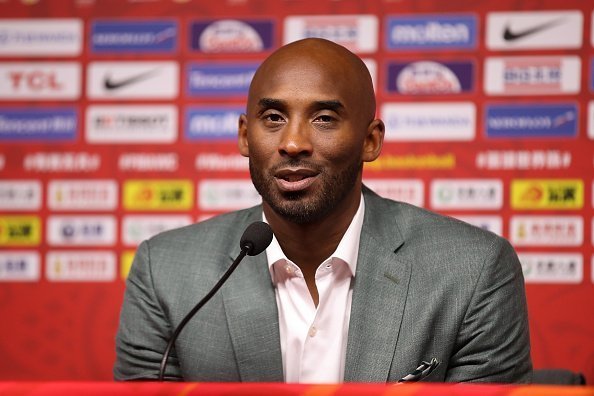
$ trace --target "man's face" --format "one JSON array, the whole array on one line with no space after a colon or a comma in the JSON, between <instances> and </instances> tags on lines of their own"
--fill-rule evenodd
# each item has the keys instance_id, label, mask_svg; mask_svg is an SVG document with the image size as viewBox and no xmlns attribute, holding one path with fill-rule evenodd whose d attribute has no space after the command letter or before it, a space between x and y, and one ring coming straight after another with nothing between
<instances>
[{"instance_id":1,"label":"man's face","mask_svg":"<svg viewBox=\"0 0 594 396\"><path fill-rule=\"evenodd\" d=\"M349 86L349 82L340 71L310 63L298 61L286 62L267 74L263 82L252 87L246 116L240 120L240 148L243 154L249 156L250 172L253 183L267 205L284 218L299 224L315 222L324 218L335 210L341 210L341 203L346 199L353 199L355 194L360 194L359 188L362 165L362 154L368 122L358 109L356 93ZM243 127L245 134L245 147L241 143Z\"/></svg>"}]
</instances>

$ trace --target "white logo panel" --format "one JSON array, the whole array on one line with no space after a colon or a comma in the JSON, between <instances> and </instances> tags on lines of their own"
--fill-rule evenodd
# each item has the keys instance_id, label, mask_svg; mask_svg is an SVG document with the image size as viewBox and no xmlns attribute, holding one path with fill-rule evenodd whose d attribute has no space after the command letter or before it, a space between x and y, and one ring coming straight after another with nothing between
<instances>
[{"instance_id":1,"label":"white logo panel","mask_svg":"<svg viewBox=\"0 0 594 396\"><path fill-rule=\"evenodd\" d=\"M49 245L56 246L110 246L115 244L116 238L116 222L115 217L111 216L68 215L60 216L54 215L48 217L47 224L47 240Z\"/></svg>"},{"instance_id":2,"label":"white logo panel","mask_svg":"<svg viewBox=\"0 0 594 396\"><path fill-rule=\"evenodd\" d=\"M42 199L41 182L37 180L11 180L9 181L0 181L0 210L9 211L35 211L41 208Z\"/></svg>"},{"instance_id":3,"label":"white logo panel","mask_svg":"<svg viewBox=\"0 0 594 396\"><path fill-rule=\"evenodd\" d=\"M74 211L112 210L117 207L118 197L118 186L116 180L51 180L48 184L48 205L51 210Z\"/></svg>"},{"instance_id":4,"label":"white logo panel","mask_svg":"<svg viewBox=\"0 0 594 396\"><path fill-rule=\"evenodd\" d=\"M317 15L315 16L290 16L285 19L284 26L284 44L302 39L312 37L324 38L332 41L344 46L354 53L372 53L377 51L379 23L376 15Z\"/></svg>"},{"instance_id":5,"label":"white logo panel","mask_svg":"<svg viewBox=\"0 0 594 396\"><path fill-rule=\"evenodd\" d=\"M16 250L12 251L0 251L0 282L10 282L19 281L32 282L40 280L40 258L38 253L33 251L23 251Z\"/></svg>"},{"instance_id":6,"label":"white logo panel","mask_svg":"<svg viewBox=\"0 0 594 396\"><path fill-rule=\"evenodd\" d=\"M81 77L81 69L79 63L69 62L24 62L18 63L14 62L0 63L0 99L9 100L21 100L25 99L34 100L44 100L48 99L65 100L75 100L80 97Z\"/></svg>"},{"instance_id":7,"label":"white logo panel","mask_svg":"<svg viewBox=\"0 0 594 396\"><path fill-rule=\"evenodd\" d=\"M201 210L220 211L236 210L257 205L261 203L261 197L255 189L251 181L247 179L239 180L204 180L198 183L198 205Z\"/></svg>"},{"instance_id":8,"label":"white logo panel","mask_svg":"<svg viewBox=\"0 0 594 396\"><path fill-rule=\"evenodd\" d=\"M0 19L0 56L57 57L76 56L81 53L83 40L83 22L79 19L61 19L57 18L47 19L38 18L34 19Z\"/></svg>"},{"instance_id":9,"label":"white logo panel","mask_svg":"<svg viewBox=\"0 0 594 396\"><path fill-rule=\"evenodd\" d=\"M110 282L116 280L116 258L114 252L100 251L50 251L46 256L46 276L49 281L71 281L75 282L86 281Z\"/></svg>"},{"instance_id":10,"label":"white logo panel","mask_svg":"<svg viewBox=\"0 0 594 396\"><path fill-rule=\"evenodd\" d=\"M518 257L521 263L526 283L541 283L550 284L554 283L565 284L577 284L582 282L583 278L583 258L581 254L577 253L518 253Z\"/></svg>"},{"instance_id":11,"label":"white logo panel","mask_svg":"<svg viewBox=\"0 0 594 396\"><path fill-rule=\"evenodd\" d=\"M123 218L122 227L122 239L124 244L130 246L134 246L151 237L165 231L191 224L192 220L190 216L178 215L128 215Z\"/></svg>"},{"instance_id":12,"label":"white logo panel","mask_svg":"<svg viewBox=\"0 0 594 396\"><path fill-rule=\"evenodd\" d=\"M179 65L174 61L144 62L138 61L136 62L91 62L88 67L87 80L87 96L92 99L173 99L178 96L179 86Z\"/></svg>"},{"instance_id":13,"label":"white logo panel","mask_svg":"<svg viewBox=\"0 0 594 396\"><path fill-rule=\"evenodd\" d=\"M409 203L416 206L422 207L424 204L424 185L422 180L418 179L365 179L364 184L382 197L398 201Z\"/></svg>"},{"instance_id":14,"label":"white logo panel","mask_svg":"<svg viewBox=\"0 0 594 396\"><path fill-rule=\"evenodd\" d=\"M501 209L503 202L503 184L501 180L493 179L434 179L431 184L431 206L435 209L443 210L452 209L481 209L486 210L493 209Z\"/></svg>"},{"instance_id":15,"label":"white logo panel","mask_svg":"<svg viewBox=\"0 0 594 396\"><path fill-rule=\"evenodd\" d=\"M580 246L583 242L583 218L580 216L531 216L517 215L511 217L510 228L510 241L516 246Z\"/></svg>"},{"instance_id":16,"label":"white logo panel","mask_svg":"<svg viewBox=\"0 0 594 396\"><path fill-rule=\"evenodd\" d=\"M476 115L476 106L472 103L386 103L381 108L381 114L386 126L385 141L468 141L473 139L475 135Z\"/></svg>"},{"instance_id":17,"label":"white logo panel","mask_svg":"<svg viewBox=\"0 0 594 396\"><path fill-rule=\"evenodd\" d=\"M576 49L582 46L583 14L577 10L557 10L552 11L509 12L492 12L487 15L486 38L486 45L488 49L493 50L547 49Z\"/></svg>"},{"instance_id":18,"label":"white logo panel","mask_svg":"<svg viewBox=\"0 0 594 396\"><path fill-rule=\"evenodd\" d=\"M579 93L581 81L581 62L578 56L566 56L562 57L494 57L486 59L484 85L485 92L490 95L566 94L572 94Z\"/></svg>"},{"instance_id":19,"label":"white logo panel","mask_svg":"<svg viewBox=\"0 0 594 396\"><path fill-rule=\"evenodd\" d=\"M86 118L86 139L88 143L172 143L177 139L178 127L177 107L173 105L148 105L142 106L132 105L110 106L95 105L87 107Z\"/></svg>"}]
</instances>

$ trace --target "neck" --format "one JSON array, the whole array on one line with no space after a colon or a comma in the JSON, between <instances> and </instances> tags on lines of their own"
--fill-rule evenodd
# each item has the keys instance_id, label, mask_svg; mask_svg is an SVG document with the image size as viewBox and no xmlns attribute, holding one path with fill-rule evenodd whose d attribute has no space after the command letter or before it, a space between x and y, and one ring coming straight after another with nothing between
<instances>
[{"instance_id":1,"label":"neck","mask_svg":"<svg viewBox=\"0 0 594 396\"><path fill-rule=\"evenodd\" d=\"M305 276L313 276L318 266L334 252L349 226L360 204L361 195L360 191L356 194L352 194L348 197L328 215L319 221L310 223L298 224L290 221L280 216L268 205L264 202L263 207L266 218L273 231L286 257L299 266Z\"/></svg>"}]
</instances>

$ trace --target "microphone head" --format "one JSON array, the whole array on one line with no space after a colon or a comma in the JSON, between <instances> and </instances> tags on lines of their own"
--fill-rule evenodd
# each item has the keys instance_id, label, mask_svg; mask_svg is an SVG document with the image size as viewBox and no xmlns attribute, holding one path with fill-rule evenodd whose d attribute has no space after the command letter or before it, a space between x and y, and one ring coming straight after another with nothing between
<instances>
[{"instance_id":1,"label":"microphone head","mask_svg":"<svg viewBox=\"0 0 594 396\"><path fill-rule=\"evenodd\" d=\"M258 255L266 249L270 244L273 237L273 233L270 227L267 223L261 221L257 221L248 226L241 237L240 244L241 249L246 251L247 255L252 256Z\"/></svg>"}]
</instances>

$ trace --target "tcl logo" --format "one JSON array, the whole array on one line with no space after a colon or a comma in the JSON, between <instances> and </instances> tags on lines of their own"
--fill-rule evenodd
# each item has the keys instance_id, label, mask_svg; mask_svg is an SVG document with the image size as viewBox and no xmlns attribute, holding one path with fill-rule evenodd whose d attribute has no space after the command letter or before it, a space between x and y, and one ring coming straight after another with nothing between
<instances>
[{"instance_id":1,"label":"tcl logo","mask_svg":"<svg viewBox=\"0 0 594 396\"><path fill-rule=\"evenodd\" d=\"M52 72L47 73L39 70L40 71L26 72L12 72L8 74L12 84L12 88L16 90L27 89L35 91L39 91L47 89L52 90L61 90L64 86L57 81L56 73Z\"/></svg>"},{"instance_id":2,"label":"tcl logo","mask_svg":"<svg viewBox=\"0 0 594 396\"><path fill-rule=\"evenodd\" d=\"M70 62L58 62L54 63L46 62L28 62L26 63L3 63L0 67L0 99L16 100L21 99L59 99L70 100L79 98L80 94L80 65Z\"/></svg>"}]
</instances>

